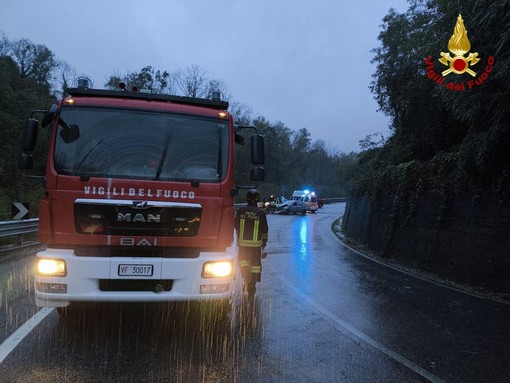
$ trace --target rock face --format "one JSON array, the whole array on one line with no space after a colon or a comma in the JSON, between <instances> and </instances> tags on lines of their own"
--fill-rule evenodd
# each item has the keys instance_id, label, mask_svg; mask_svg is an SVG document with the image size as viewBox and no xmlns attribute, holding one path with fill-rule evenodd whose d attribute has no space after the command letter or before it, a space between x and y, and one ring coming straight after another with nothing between
<instances>
[{"instance_id":1,"label":"rock face","mask_svg":"<svg viewBox=\"0 0 510 383\"><path fill-rule=\"evenodd\" d=\"M348 200L343 221L343 231L346 236L366 245L376 254L386 258L390 258L408 266L431 272L449 280L487 289L494 292L510 293L510 202L492 189L478 191L474 194L470 192L458 193L447 198L438 194L424 193L412 199L399 198L390 192L376 197L353 197Z\"/></svg>"}]
</instances>

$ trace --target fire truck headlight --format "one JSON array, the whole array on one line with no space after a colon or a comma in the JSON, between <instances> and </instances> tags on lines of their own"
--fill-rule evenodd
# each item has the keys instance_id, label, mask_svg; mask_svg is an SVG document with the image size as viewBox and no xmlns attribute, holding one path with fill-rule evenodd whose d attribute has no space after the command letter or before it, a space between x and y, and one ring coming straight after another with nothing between
<instances>
[{"instance_id":1,"label":"fire truck headlight","mask_svg":"<svg viewBox=\"0 0 510 383\"><path fill-rule=\"evenodd\" d=\"M203 267L202 274L202 278L223 278L231 276L233 272L232 262L226 261L221 261L217 262L206 262Z\"/></svg>"},{"instance_id":2,"label":"fire truck headlight","mask_svg":"<svg viewBox=\"0 0 510 383\"><path fill-rule=\"evenodd\" d=\"M66 264L64 260L56 259L50 259L42 258L37 260L37 273L40 275L49 276L62 277L66 275Z\"/></svg>"}]
</instances>

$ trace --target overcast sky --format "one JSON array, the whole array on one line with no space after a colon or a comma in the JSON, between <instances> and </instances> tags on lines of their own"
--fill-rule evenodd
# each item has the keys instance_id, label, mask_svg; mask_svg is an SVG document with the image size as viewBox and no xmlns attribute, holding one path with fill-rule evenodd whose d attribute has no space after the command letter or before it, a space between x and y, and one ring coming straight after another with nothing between
<instances>
[{"instance_id":1,"label":"overcast sky","mask_svg":"<svg viewBox=\"0 0 510 383\"><path fill-rule=\"evenodd\" d=\"M379 45L377 38L383 18L391 7L403 13L407 8L406 0L131 0L0 0L0 30L11 40L26 38L37 44L44 44L61 59L70 64L78 74L86 74L93 80L95 88L102 88L110 75L138 71L146 65L171 72L196 65L207 72L207 77L224 80L233 99L251 107L255 115L261 115L272 122L280 121L293 130L308 128L313 141L324 140L331 150L341 152L359 151L358 141L373 133L388 132L388 118L377 111L378 106L368 88L375 68L370 62L373 57L371 50Z\"/></svg>"}]
</instances>

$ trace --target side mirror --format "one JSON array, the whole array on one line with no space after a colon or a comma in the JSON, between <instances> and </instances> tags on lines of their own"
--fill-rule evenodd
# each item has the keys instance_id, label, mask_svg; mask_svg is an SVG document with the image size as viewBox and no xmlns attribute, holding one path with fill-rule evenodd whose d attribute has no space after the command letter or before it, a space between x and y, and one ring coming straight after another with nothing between
<instances>
[{"instance_id":1,"label":"side mirror","mask_svg":"<svg viewBox=\"0 0 510 383\"><path fill-rule=\"evenodd\" d=\"M256 167L251 168L250 173L250 177L252 181L263 181L265 177L265 171L264 167L260 166L256 166Z\"/></svg>"},{"instance_id":2,"label":"side mirror","mask_svg":"<svg viewBox=\"0 0 510 383\"><path fill-rule=\"evenodd\" d=\"M258 134L254 134L251 138L251 161L253 165L263 165L265 161L265 159L264 138L260 135Z\"/></svg>"},{"instance_id":3,"label":"side mirror","mask_svg":"<svg viewBox=\"0 0 510 383\"><path fill-rule=\"evenodd\" d=\"M48 110L42 119L41 124L42 127L47 127L48 125L52 123L56 116L57 115L58 107L56 104L53 104Z\"/></svg>"},{"instance_id":4,"label":"side mirror","mask_svg":"<svg viewBox=\"0 0 510 383\"><path fill-rule=\"evenodd\" d=\"M28 170L33 168L33 157L31 154L21 153L18 159L18 168L21 170Z\"/></svg>"},{"instance_id":5,"label":"side mirror","mask_svg":"<svg viewBox=\"0 0 510 383\"><path fill-rule=\"evenodd\" d=\"M245 145L246 143L246 141L244 137L238 133L235 133L234 135L235 143L242 145Z\"/></svg>"},{"instance_id":6,"label":"side mirror","mask_svg":"<svg viewBox=\"0 0 510 383\"><path fill-rule=\"evenodd\" d=\"M60 135L65 143L68 144L73 142L77 140L80 136L79 128L78 126L74 124L69 124L71 125L67 125L61 130Z\"/></svg>"},{"instance_id":7,"label":"side mirror","mask_svg":"<svg viewBox=\"0 0 510 383\"><path fill-rule=\"evenodd\" d=\"M33 118L29 118L26 123L23 131L22 140L22 152L32 152L35 148L37 138L39 121Z\"/></svg>"}]
</instances>

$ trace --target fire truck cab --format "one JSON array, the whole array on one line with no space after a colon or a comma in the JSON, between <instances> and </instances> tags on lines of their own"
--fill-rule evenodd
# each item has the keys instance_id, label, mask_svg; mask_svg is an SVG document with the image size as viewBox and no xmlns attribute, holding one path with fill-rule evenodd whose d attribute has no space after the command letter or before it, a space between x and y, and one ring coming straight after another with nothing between
<instances>
[{"instance_id":1,"label":"fire truck cab","mask_svg":"<svg viewBox=\"0 0 510 383\"><path fill-rule=\"evenodd\" d=\"M51 129L45 177L45 195L40 201L39 224L39 238L48 248L36 254L35 299L37 306L63 308L74 302L86 301L121 302L228 301L233 291L236 250L233 246L234 220L233 198L237 193L234 164L234 145L245 141L238 131L247 127L236 127L228 110L228 102L217 99L202 99L128 91L118 91L76 88L44 114L40 125ZM39 122L34 117L39 111L34 111L24 130L19 167L23 170L31 169ZM263 180L264 140L257 132L251 138L251 180Z\"/></svg>"}]
</instances>

